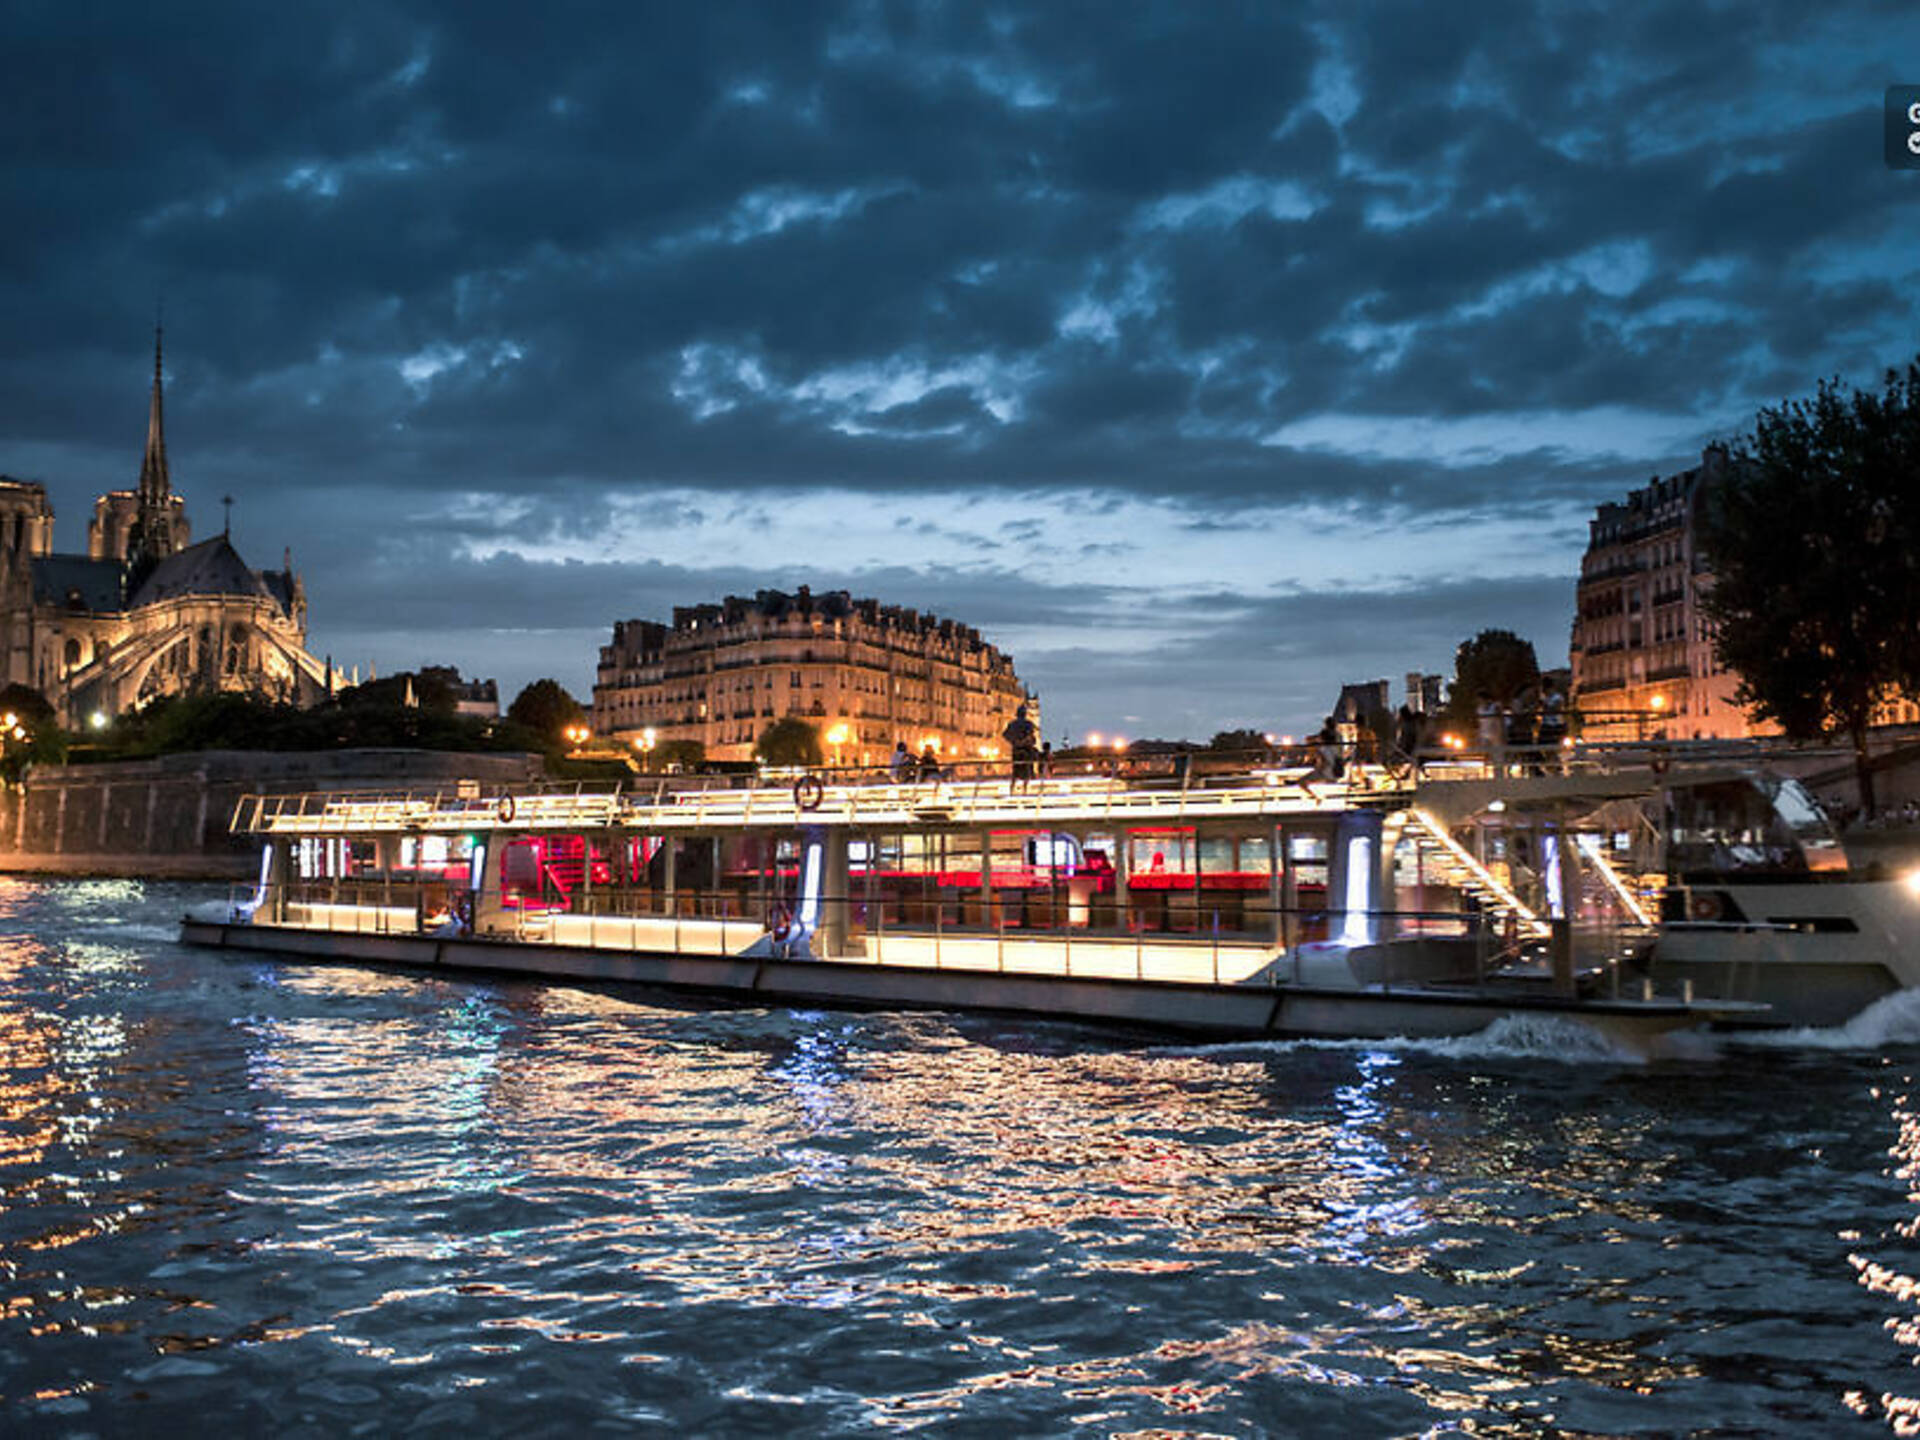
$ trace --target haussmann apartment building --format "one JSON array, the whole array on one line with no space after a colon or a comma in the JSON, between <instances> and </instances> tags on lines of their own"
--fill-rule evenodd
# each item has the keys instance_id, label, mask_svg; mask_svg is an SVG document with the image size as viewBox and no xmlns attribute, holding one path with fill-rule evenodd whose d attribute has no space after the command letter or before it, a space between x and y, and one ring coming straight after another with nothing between
<instances>
[{"instance_id":1,"label":"haussmann apartment building","mask_svg":"<svg viewBox=\"0 0 1920 1440\"><path fill-rule=\"evenodd\" d=\"M675 608L671 626L637 618L615 623L611 642L601 648L590 719L596 736L639 750L676 741L697 741L709 760L749 760L759 735L777 718L796 715L817 728L828 764L883 766L900 740L917 755L930 743L947 763L1000 759L1006 752L1000 733L1021 703L1038 723L1038 706L1015 675L1011 660L967 625L836 591L815 596L803 585L795 595L766 590L708 605Z\"/></svg>"}]
</instances>

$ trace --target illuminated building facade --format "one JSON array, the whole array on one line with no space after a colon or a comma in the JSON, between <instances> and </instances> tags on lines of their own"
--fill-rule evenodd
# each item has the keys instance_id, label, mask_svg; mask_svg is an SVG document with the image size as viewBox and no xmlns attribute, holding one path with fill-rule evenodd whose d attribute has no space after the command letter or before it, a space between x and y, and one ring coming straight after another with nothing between
<instances>
[{"instance_id":1,"label":"illuminated building facade","mask_svg":"<svg viewBox=\"0 0 1920 1440\"><path fill-rule=\"evenodd\" d=\"M676 607L671 625L636 619L615 623L611 644L602 646L590 717L595 734L639 750L676 741L698 742L711 760L747 760L762 732L779 717L798 716L816 728L829 764L884 765L899 740L918 753L930 742L947 763L1003 758L1001 731L1022 703L1038 725L1038 705L1019 682L1010 659L965 625L837 591L815 596L803 585L794 596L772 590L698 607Z\"/></svg>"},{"instance_id":2,"label":"illuminated building facade","mask_svg":"<svg viewBox=\"0 0 1920 1440\"><path fill-rule=\"evenodd\" d=\"M193 544L182 498L171 491L162 420L161 355L157 339L147 442L137 490L113 492L96 500L86 556L53 552L53 513L42 484L0 477L0 682L21 683L42 693L68 728L139 706L163 695L201 691L247 691L290 703L311 704L328 693L327 668L305 650L306 600L303 583L289 563L280 571L255 571L246 565L224 534Z\"/></svg>"},{"instance_id":3,"label":"illuminated building facade","mask_svg":"<svg viewBox=\"0 0 1920 1440\"><path fill-rule=\"evenodd\" d=\"M1701 465L1667 478L1657 477L1619 503L1602 504L1590 526L1590 541L1582 562L1571 647L1572 701L1584 739L1633 740L1663 735L1673 738L1739 738L1771 731L1751 724L1734 698L1739 676L1720 667L1714 655L1712 626L1701 605L1712 579L1696 543L1699 508L1726 472L1728 453L1718 445L1705 449Z\"/></svg>"},{"instance_id":4,"label":"illuminated building facade","mask_svg":"<svg viewBox=\"0 0 1920 1440\"><path fill-rule=\"evenodd\" d=\"M1573 699L1584 739L1624 741L1651 738L1742 738L1779 734L1774 724L1752 721L1734 698L1740 676L1719 666L1714 653L1714 631L1702 605L1713 576L1696 542L1701 507L1732 464L1724 446L1710 445L1699 466L1632 491L1624 503L1602 505L1590 527L1590 542L1582 563L1571 649ZM1920 705L1901 695L1880 706L1875 724L1912 724L1920 720Z\"/></svg>"}]
</instances>

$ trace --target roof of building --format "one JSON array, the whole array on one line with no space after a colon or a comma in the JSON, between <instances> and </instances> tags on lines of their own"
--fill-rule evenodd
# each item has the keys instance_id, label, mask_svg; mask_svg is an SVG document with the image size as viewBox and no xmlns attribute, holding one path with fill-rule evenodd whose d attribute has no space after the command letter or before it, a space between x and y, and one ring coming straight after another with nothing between
<instances>
[{"instance_id":1,"label":"roof of building","mask_svg":"<svg viewBox=\"0 0 1920 1440\"><path fill-rule=\"evenodd\" d=\"M130 609L164 600L188 595L230 595L281 600L260 574L248 568L224 534L190 546L165 557L149 573L131 599Z\"/></svg>"},{"instance_id":2,"label":"roof of building","mask_svg":"<svg viewBox=\"0 0 1920 1440\"><path fill-rule=\"evenodd\" d=\"M31 569L34 602L97 612L117 612L123 608L121 564L117 561L70 554L46 554L32 558Z\"/></svg>"}]
</instances>

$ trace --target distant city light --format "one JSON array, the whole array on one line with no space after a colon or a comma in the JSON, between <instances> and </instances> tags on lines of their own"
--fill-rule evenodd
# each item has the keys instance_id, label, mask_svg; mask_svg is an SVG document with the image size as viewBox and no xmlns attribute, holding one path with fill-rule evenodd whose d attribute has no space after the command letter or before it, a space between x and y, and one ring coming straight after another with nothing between
<instances>
[{"instance_id":1,"label":"distant city light","mask_svg":"<svg viewBox=\"0 0 1920 1440\"><path fill-rule=\"evenodd\" d=\"M92 728L96 730L104 729L108 723L108 718L104 712L96 710L89 716L89 722Z\"/></svg>"},{"instance_id":2,"label":"distant city light","mask_svg":"<svg viewBox=\"0 0 1920 1440\"><path fill-rule=\"evenodd\" d=\"M1087 736L1087 744L1089 748L1100 748L1103 743L1103 736L1098 732L1090 732Z\"/></svg>"}]
</instances>

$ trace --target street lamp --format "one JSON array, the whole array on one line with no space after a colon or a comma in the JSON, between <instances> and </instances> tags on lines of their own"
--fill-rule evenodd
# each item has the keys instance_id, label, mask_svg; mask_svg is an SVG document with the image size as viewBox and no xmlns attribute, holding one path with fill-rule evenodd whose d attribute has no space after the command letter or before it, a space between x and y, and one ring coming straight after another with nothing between
<instances>
[{"instance_id":1,"label":"street lamp","mask_svg":"<svg viewBox=\"0 0 1920 1440\"><path fill-rule=\"evenodd\" d=\"M842 762L842 749L850 738L850 731L845 722L837 723L829 729L826 738L833 751L833 766L838 769Z\"/></svg>"},{"instance_id":2,"label":"street lamp","mask_svg":"<svg viewBox=\"0 0 1920 1440\"><path fill-rule=\"evenodd\" d=\"M651 771L651 753L655 747L657 736L654 727L647 727L631 742L634 749L640 752L642 759L642 770Z\"/></svg>"},{"instance_id":3,"label":"street lamp","mask_svg":"<svg viewBox=\"0 0 1920 1440\"><path fill-rule=\"evenodd\" d=\"M1663 693L1657 692L1650 696L1647 703L1648 709L1638 713L1639 738L1644 741L1647 737L1646 732L1650 717L1657 723L1664 715L1668 705L1668 697Z\"/></svg>"}]
</instances>

